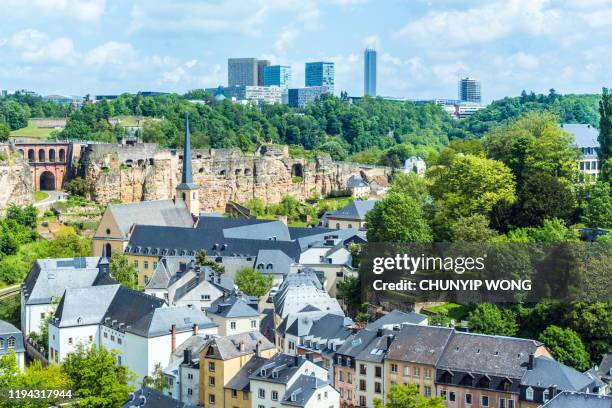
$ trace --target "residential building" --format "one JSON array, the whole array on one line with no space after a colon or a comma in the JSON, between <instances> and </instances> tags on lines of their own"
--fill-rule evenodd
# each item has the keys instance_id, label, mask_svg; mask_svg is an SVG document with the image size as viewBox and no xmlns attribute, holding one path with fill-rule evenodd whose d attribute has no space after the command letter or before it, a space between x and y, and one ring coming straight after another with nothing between
<instances>
[{"instance_id":1,"label":"residential building","mask_svg":"<svg viewBox=\"0 0 612 408\"><path fill-rule=\"evenodd\" d=\"M417 156L412 156L406 160L404 166L404 173L413 172L420 176L424 176L427 168L426 163L421 157Z\"/></svg>"},{"instance_id":2,"label":"residential building","mask_svg":"<svg viewBox=\"0 0 612 408\"><path fill-rule=\"evenodd\" d=\"M549 401L555 397L558 393L565 391L580 393L588 393L600 395L606 395L608 390L607 384L606 384L598 378L594 378L562 364L547 356L536 356L530 355L526 371L521 380L520 385L520 390L521 408L536 408Z\"/></svg>"},{"instance_id":3,"label":"residential building","mask_svg":"<svg viewBox=\"0 0 612 408\"><path fill-rule=\"evenodd\" d=\"M0 320L0 358L10 352L14 352L16 359L18 368L22 371L25 369L25 346L23 333L17 328L11 324L3 320Z\"/></svg>"},{"instance_id":4,"label":"residential building","mask_svg":"<svg viewBox=\"0 0 612 408\"><path fill-rule=\"evenodd\" d=\"M264 67L264 79L263 86L276 86L280 88L284 91L288 90L291 80L291 66L274 65Z\"/></svg>"},{"instance_id":5,"label":"residential building","mask_svg":"<svg viewBox=\"0 0 612 408\"><path fill-rule=\"evenodd\" d=\"M284 276L290 273L291 267L296 264L294 259L293 259L282 251L277 249L263 249L258 252L254 267L258 272L267 275L271 275L273 278L273 285L277 286L281 284L284 278Z\"/></svg>"},{"instance_id":6,"label":"residential building","mask_svg":"<svg viewBox=\"0 0 612 408\"><path fill-rule=\"evenodd\" d=\"M310 103L315 101L323 95L329 92L329 88L326 86L310 86L312 87L298 88L293 88L288 90L288 106L295 108L304 108Z\"/></svg>"},{"instance_id":7,"label":"residential building","mask_svg":"<svg viewBox=\"0 0 612 408\"><path fill-rule=\"evenodd\" d=\"M77 258L37 259L21 286L21 329L27 336L31 333L41 334L41 326L54 312L65 290L75 288L105 285L117 283L109 274L108 259L97 257L77 257Z\"/></svg>"},{"instance_id":8,"label":"residential building","mask_svg":"<svg viewBox=\"0 0 612 408\"><path fill-rule=\"evenodd\" d=\"M612 407L612 396L605 396L581 393L563 392L557 395L541 407L544 408L608 408Z\"/></svg>"},{"instance_id":9,"label":"residential building","mask_svg":"<svg viewBox=\"0 0 612 408\"><path fill-rule=\"evenodd\" d=\"M231 295L223 296L214 301L206 313L209 318L218 325L218 332L220 336L227 336L259 330L261 316L257 308L257 300L255 300L255 304L249 303L239 296L233 294Z\"/></svg>"},{"instance_id":10,"label":"residential building","mask_svg":"<svg viewBox=\"0 0 612 408\"><path fill-rule=\"evenodd\" d=\"M384 363L385 356L396 337L398 332L397 330L389 330L379 329L374 331L375 335L369 343L355 357L355 372L356 392L355 399L359 407L374 407L374 398L383 398L386 391Z\"/></svg>"},{"instance_id":11,"label":"residential building","mask_svg":"<svg viewBox=\"0 0 612 408\"><path fill-rule=\"evenodd\" d=\"M359 199L367 198L370 196L371 190L369 183L360 176L354 175L348 179L347 183L347 187L351 192L351 197Z\"/></svg>"},{"instance_id":12,"label":"residential building","mask_svg":"<svg viewBox=\"0 0 612 408\"><path fill-rule=\"evenodd\" d=\"M214 338L200 353L199 359L200 363L200 387L199 404L208 407L223 407L230 406L231 402L225 400L226 395L225 388L228 384L253 357L271 358L276 352L275 346L271 343L258 331L251 332ZM241 397L245 397L244 393Z\"/></svg>"},{"instance_id":13,"label":"residential building","mask_svg":"<svg viewBox=\"0 0 612 408\"><path fill-rule=\"evenodd\" d=\"M459 80L459 84L458 99L463 102L469 102L477 104L481 104L482 99L481 92L481 85L480 81L470 77L466 77Z\"/></svg>"},{"instance_id":14,"label":"residential building","mask_svg":"<svg viewBox=\"0 0 612 408\"><path fill-rule=\"evenodd\" d=\"M601 362L594 368L594 372L601 380L605 382L610 386L612 386L612 353L606 353L602 358Z\"/></svg>"},{"instance_id":15,"label":"residential building","mask_svg":"<svg viewBox=\"0 0 612 408\"><path fill-rule=\"evenodd\" d=\"M128 399L121 406L121 408L194 408L191 404L179 401L152 388L148 387L143 387L128 395Z\"/></svg>"},{"instance_id":16,"label":"residential building","mask_svg":"<svg viewBox=\"0 0 612 408\"><path fill-rule=\"evenodd\" d=\"M578 162L580 172L589 178L596 179L599 175L601 166L599 160L598 153L600 146L598 139L598 130L590 124L562 124L561 127L573 136L577 145L581 152L581 156Z\"/></svg>"},{"instance_id":17,"label":"residential building","mask_svg":"<svg viewBox=\"0 0 612 408\"><path fill-rule=\"evenodd\" d=\"M385 195L388 191L390 187L390 184L387 178L381 177L375 177L369 184L371 192L372 195L376 196L380 196Z\"/></svg>"},{"instance_id":18,"label":"residential building","mask_svg":"<svg viewBox=\"0 0 612 408\"><path fill-rule=\"evenodd\" d=\"M314 397L326 405L322 405L327 408L333 404L334 396L329 388L323 389L327 378L327 370L300 356L294 356L278 353L250 376L250 386L252 394L252 408L270 408L277 407L281 404L291 405L291 401L296 402L298 392L297 388L291 388L295 383L302 384L303 378L312 376L317 381L316 390L322 395ZM290 389L294 393L294 397L291 396ZM322 406L320 405L306 404L310 406ZM317 384L320 380L321 385ZM322 393L327 392L326 396Z\"/></svg>"},{"instance_id":19,"label":"residential building","mask_svg":"<svg viewBox=\"0 0 612 408\"><path fill-rule=\"evenodd\" d=\"M366 48L364 55L364 96L376 96L377 69L377 54L376 50L370 48Z\"/></svg>"},{"instance_id":20,"label":"residential building","mask_svg":"<svg viewBox=\"0 0 612 408\"><path fill-rule=\"evenodd\" d=\"M171 355L169 364L163 368L163 372L166 378L167 385L164 389L164 394L183 402L189 402L190 404L197 405L199 398L199 377L200 373L199 366L199 355L201 351L215 337L207 334L194 333L191 337L188 338L179 345Z\"/></svg>"},{"instance_id":21,"label":"residential building","mask_svg":"<svg viewBox=\"0 0 612 408\"><path fill-rule=\"evenodd\" d=\"M318 62L309 62L305 64L305 87L319 87L323 86L328 88L329 92L333 95L334 91L334 80L335 76L334 69L334 62L329 62L320 61Z\"/></svg>"},{"instance_id":22,"label":"residential building","mask_svg":"<svg viewBox=\"0 0 612 408\"><path fill-rule=\"evenodd\" d=\"M409 324L401 327L386 353L384 364L385 391L395 384L404 385L415 383L422 394L426 396L436 395L435 379L436 371L436 366L447 344L453 333L453 329L438 327L414 325Z\"/></svg>"},{"instance_id":23,"label":"residential building","mask_svg":"<svg viewBox=\"0 0 612 408\"><path fill-rule=\"evenodd\" d=\"M369 199L367 200L356 200L344 207L336 211L325 213L319 224L328 228L343 229L366 229L366 214L373 208L377 201L376 199Z\"/></svg>"},{"instance_id":24,"label":"residential building","mask_svg":"<svg viewBox=\"0 0 612 408\"><path fill-rule=\"evenodd\" d=\"M230 58L228 61L228 87L239 86L258 86L258 75L259 69L258 60L255 58Z\"/></svg>"},{"instance_id":25,"label":"residential building","mask_svg":"<svg viewBox=\"0 0 612 408\"><path fill-rule=\"evenodd\" d=\"M250 382L250 376L257 372L270 361L269 358L254 356L245 364L242 367L234 377L228 382L224 388L224 398L226 403L231 405L234 408L251 408L253 399L253 394L251 391Z\"/></svg>"},{"instance_id":26,"label":"residential building","mask_svg":"<svg viewBox=\"0 0 612 408\"><path fill-rule=\"evenodd\" d=\"M339 408L339 393L327 381L321 381L318 377L310 375L301 375L286 391L282 401L281 407L327 408Z\"/></svg>"},{"instance_id":27,"label":"residential building","mask_svg":"<svg viewBox=\"0 0 612 408\"><path fill-rule=\"evenodd\" d=\"M493 336L459 332L454 332L447 344L436 366L436 383L438 394L445 402L447 407L468 408L476 406L489 407L518 408L521 388L520 383L527 369L530 355L537 356L541 355L551 357L550 353L542 343L534 340L497 336Z\"/></svg>"},{"instance_id":28,"label":"residential building","mask_svg":"<svg viewBox=\"0 0 612 408\"><path fill-rule=\"evenodd\" d=\"M171 354L178 345L198 331L204 334L217 334L217 326L198 309L191 307L165 307L165 302L153 296L117 285L98 286L66 289L55 312L49 323L49 351L50 361L57 363L62 361L70 353L74 351L78 344L92 345L117 350L118 363L126 366L137 375L137 382L154 372L156 363L164 367L169 363Z\"/></svg>"},{"instance_id":29,"label":"residential building","mask_svg":"<svg viewBox=\"0 0 612 408\"><path fill-rule=\"evenodd\" d=\"M411 325L428 326L428 318L424 315L413 312L405 312L398 310L394 310L383 315L367 325L366 329L374 331L379 329L390 330L399 330L406 325Z\"/></svg>"},{"instance_id":30,"label":"residential building","mask_svg":"<svg viewBox=\"0 0 612 408\"><path fill-rule=\"evenodd\" d=\"M366 402L365 395L358 399L357 392L359 387L365 389L366 385L357 381L357 364L356 359L361 353L377 336L377 331L361 330L347 338L343 345L339 347L335 355L334 374L334 386L338 391L340 395L340 402L342 407L351 406L365 406Z\"/></svg>"}]
</instances>

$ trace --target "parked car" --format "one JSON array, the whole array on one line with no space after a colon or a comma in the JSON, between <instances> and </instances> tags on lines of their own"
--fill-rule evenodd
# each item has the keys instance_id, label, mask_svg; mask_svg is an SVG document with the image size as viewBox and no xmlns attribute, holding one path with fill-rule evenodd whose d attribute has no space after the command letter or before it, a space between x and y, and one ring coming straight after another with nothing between
<instances>
[{"instance_id":1,"label":"parked car","mask_svg":"<svg viewBox=\"0 0 612 408\"><path fill-rule=\"evenodd\" d=\"M274 296L278 293L278 289L277 287L273 287L270 291L268 296L267 303L272 303Z\"/></svg>"}]
</instances>

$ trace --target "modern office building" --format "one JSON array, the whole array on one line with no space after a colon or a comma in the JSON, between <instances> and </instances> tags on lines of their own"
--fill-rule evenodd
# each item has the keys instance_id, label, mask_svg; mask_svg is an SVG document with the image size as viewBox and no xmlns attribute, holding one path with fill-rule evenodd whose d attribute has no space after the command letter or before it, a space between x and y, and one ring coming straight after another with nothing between
<instances>
[{"instance_id":1,"label":"modern office building","mask_svg":"<svg viewBox=\"0 0 612 408\"><path fill-rule=\"evenodd\" d=\"M311 87L288 89L288 106L298 108L303 108L307 106L310 102L314 101L322 95L330 91L327 86L311 86Z\"/></svg>"},{"instance_id":2,"label":"modern office building","mask_svg":"<svg viewBox=\"0 0 612 408\"><path fill-rule=\"evenodd\" d=\"M257 81L256 85L260 86L264 86L264 76L265 68L270 66L272 61L268 60L258 60L257 63Z\"/></svg>"},{"instance_id":3,"label":"modern office building","mask_svg":"<svg viewBox=\"0 0 612 408\"><path fill-rule=\"evenodd\" d=\"M291 66L272 65L264 68L264 86L276 86L280 87L283 91L287 90L289 86L291 78Z\"/></svg>"},{"instance_id":4,"label":"modern office building","mask_svg":"<svg viewBox=\"0 0 612 408\"><path fill-rule=\"evenodd\" d=\"M480 104L482 99L481 96L481 82L473 78L468 77L460 79L459 83L458 96L460 101L465 102L469 102L473 103Z\"/></svg>"},{"instance_id":5,"label":"modern office building","mask_svg":"<svg viewBox=\"0 0 612 408\"><path fill-rule=\"evenodd\" d=\"M239 86L253 86L257 85L258 69L258 62L256 58L230 58L228 61L228 87Z\"/></svg>"},{"instance_id":6,"label":"modern office building","mask_svg":"<svg viewBox=\"0 0 612 408\"><path fill-rule=\"evenodd\" d=\"M377 52L373 49L367 48L364 53L364 96L376 96L377 69Z\"/></svg>"},{"instance_id":7,"label":"modern office building","mask_svg":"<svg viewBox=\"0 0 612 408\"><path fill-rule=\"evenodd\" d=\"M329 92L333 94L334 90L334 62L311 62L305 64L305 87L327 87Z\"/></svg>"}]
</instances>

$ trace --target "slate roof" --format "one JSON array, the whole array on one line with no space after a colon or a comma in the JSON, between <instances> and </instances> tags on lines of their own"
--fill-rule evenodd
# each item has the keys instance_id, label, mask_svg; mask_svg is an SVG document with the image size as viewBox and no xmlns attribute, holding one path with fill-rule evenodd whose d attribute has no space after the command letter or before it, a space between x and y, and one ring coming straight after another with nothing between
<instances>
[{"instance_id":1,"label":"slate roof","mask_svg":"<svg viewBox=\"0 0 612 408\"><path fill-rule=\"evenodd\" d=\"M346 206L336 211L327 214L327 219L335 219L358 220L365 220L365 215L373 208L377 201L376 199L371 199L367 200L356 200L352 202Z\"/></svg>"},{"instance_id":2,"label":"slate roof","mask_svg":"<svg viewBox=\"0 0 612 408\"><path fill-rule=\"evenodd\" d=\"M326 339L345 339L350 336L352 330L347 327L353 323L351 320L343 316L331 314L326 314L314 322L307 335L315 338Z\"/></svg>"},{"instance_id":3,"label":"slate roof","mask_svg":"<svg viewBox=\"0 0 612 408\"><path fill-rule=\"evenodd\" d=\"M189 256L165 256L160 259L146 287L148 289L167 289L170 284L171 279L180 271L186 268L181 265L187 265L196 258Z\"/></svg>"},{"instance_id":4,"label":"slate roof","mask_svg":"<svg viewBox=\"0 0 612 408\"><path fill-rule=\"evenodd\" d=\"M605 378L612 379L612 353L608 353L603 356L601 361L598 366L597 373L600 377Z\"/></svg>"},{"instance_id":5,"label":"slate roof","mask_svg":"<svg viewBox=\"0 0 612 408\"><path fill-rule=\"evenodd\" d=\"M566 131L570 133L574 136L576 143L580 148L591 147L599 147L598 136L598 130L590 124L562 124L562 128Z\"/></svg>"},{"instance_id":6,"label":"slate roof","mask_svg":"<svg viewBox=\"0 0 612 408\"><path fill-rule=\"evenodd\" d=\"M280 250L260 250L258 253L254 268L259 272L263 274L288 274L290 267L295 261Z\"/></svg>"},{"instance_id":7,"label":"slate roof","mask_svg":"<svg viewBox=\"0 0 612 408\"><path fill-rule=\"evenodd\" d=\"M171 363L183 360L184 356L184 350L191 350L193 358L197 358L199 354L213 338L209 335L203 335L199 334L197 335L193 335L188 338L179 345L177 347L174 352L172 352L170 359Z\"/></svg>"},{"instance_id":8,"label":"slate roof","mask_svg":"<svg viewBox=\"0 0 612 408\"><path fill-rule=\"evenodd\" d=\"M59 303L54 315L53 323L60 327L68 327L75 326L99 324L104 316L120 287L120 285L113 285L73 288L67 288Z\"/></svg>"},{"instance_id":9,"label":"slate roof","mask_svg":"<svg viewBox=\"0 0 612 408\"><path fill-rule=\"evenodd\" d=\"M368 184L359 176L353 175L348 179L347 184L347 188L351 188L368 187Z\"/></svg>"},{"instance_id":10,"label":"slate roof","mask_svg":"<svg viewBox=\"0 0 612 408\"><path fill-rule=\"evenodd\" d=\"M221 297L213 302L207 312L207 313L217 315L226 318L236 318L255 317L259 317L259 312L245 302L244 300L237 296L231 295L232 296Z\"/></svg>"},{"instance_id":11,"label":"slate roof","mask_svg":"<svg viewBox=\"0 0 612 408\"><path fill-rule=\"evenodd\" d=\"M115 221L121 233L124 237L128 236L130 229L134 224L164 226L187 227L192 227L194 222L188 208L183 200L176 200L169 199L165 200L143 201L142 202L119 204L109 204L108 209L112 214Z\"/></svg>"},{"instance_id":12,"label":"slate roof","mask_svg":"<svg viewBox=\"0 0 612 408\"><path fill-rule=\"evenodd\" d=\"M361 351L356 357L357 360L378 363L382 362L388 349L389 341L393 341L397 336L397 331L391 330L379 330L375 332L375 336Z\"/></svg>"},{"instance_id":13,"label":"slate roof","mask_svg":"<svg viewBox=\"0 0 612 408\"><path fill-rule=\"evenodd\" d=\"M526 370L529 354L534 354L543 344L535 340L499 336L495 336L458 332L454 332L446 348L438 362L438 369L443 369L478 373L513 378L521 378Z\"/></svg>"},{"instance_id":14,"label":"slate roof","mask_svg":"<svg viewBox=\"0 0 612 408\"><path fill-rule=\"evenodd\" d=\"M387 359L434 366L437 363L454 331L453 329L432 326L406 325L401 328L387 353Z\"/></svg>"},{"instance_id":15,"label":"slate roof","mask_svg":"<svg viewBox=\"0 0 612 408\"><path fill-rule=\"evenodd\" d=\"M305 375L301 375L288 389L283 397L282 404L292 406L305 407L316 392L320 389L329 386L327 382L320 379L315 376ZM291 395L295 395L295 401L292 401Z\"/></svg>"},{"instance_id":16,"label":"slate roof","mask_svg":"<svg viewBox=\"0 0 612 408\"><path fill-rule=\"evenodd\" d=\"M291 240L287 225L280 221L270 221L268 222L241 226L224 229L223 233L225 238L257 239L271 239L283 241L287 241Z\"/></svg>"},{"instance_id":17,"label":"slate roof","mask_svg":"<svg viewBox=\"0 0 612 408\"><path fill-rule=\"evenodd\" d=\"M543 388L547 388L554 384L559 390L580 392L589 390L595 382L592 378L570 367L564 365L546 356L536 356L534 359L533 369L526 371L521 381L521 385Z\"/></svg>"},{"instance_id":18,"label":"slate roof","mask_svg":"<svg viewBox=\"0 0 612 408\"><path fill-rule=\"evenodd\" d=\"M27 305L38 304L46 304L51 303L52 298L59 300L67 288L73 288L93 286L95 284L106 284L111 282L108 277L103 279L99 275L98 264L100 257L80 257L76 258L38 259L28 274L22 285L22 289Z\"/></svg>"},{"instance_id":19,"label":"slate roof","mask_svg":"<svg viewBox=\"0 0 612 408\"><path fill-rule=\"evenodd\" d=\"M205 358L211 358L223 360L228 360L245 355L256 353L256 345L259 344L259 350L263 351L276 348L276 346L268 340L258 330L246 333L242 333L229 336L216 337L211 343L211 347L209 347ZM244 342L244 351L240 351L240 342Z\"/></svg>"},{"instance_id":20,"label":"slate roof","mask_svg":"<svg viewBox=\"0 0 612 408\"><path fill-rule=\"evenodd\" d=\"M612 396L603 396L591 394L566 392L561 392L540 408L612 408Z\"/></svg>"},{"instance_id":21,"label":"slate roof","mask_svg":"<svg viewBox=\"0 0 612 408\"><path fill-rule=\"evenodd\" d=\"M13 348L10 349L17 353L25 352L24 339L22 332L12 324L3 320L0 320L0 338L4 341L0 349L0 355L7 353L9 349L8 346L8 338L15 338L15 343Z\"/></svg>"},{"instance_id":22,"label":"slate roof","mask_svg":"<svg viewBox=\"0 0 612 408\"><path fill-rule=\"evenodd\" d=\"M250 379L281 384L287 384L303 364L307 361L302 357L289 355L282 353L277 353L263 366L257 371L250 375ZM261 376L263 368L265 371L265 376ZM273 371L278 374L274 376Z\"/></svg>"},{"instance_id":23,"label":"slate roof","mask_svg":"<svg viewBox=\"0 0 612 408\"><path fill-rule=\"evenodd\" d=\"M201 329L216 327L217 325L205 316L204 312L195 307L184 306L180 307L164 307L156 308L135 322L132 326L125 329L126 331L138 334L144 337L155 337L167 334L171 331L172 326L176 324L176 331L181 332L193 330L193 326L197 324L198 328Z\"/></svg>"},{"instance_id":24,"label":"slate roof","mask_svg":"<svg viewBox=\"0 0 612 408\"><path fill-rule=\"evenodd\" d=\"M417 313L411 312L406 313L399 310L394 310L367 325L366 329L372 330L376 330L380 328L393 328L388 326L400 326L404 324L421 324L427 320L427 317L423 315Z\"/></svg>"},{"instance_id":25,"label":"slate roof","mask_svg":"<svg viewBox=\"0 0 612 408\"><path fill-rule=\"evenodd\" d=\"M368 346L370 342L376 338L377 334L375 331L366 330L362 330L347 338L343 345L337 350L337 354L340 354L355 358Z\"/></svg>"},{"instance_id":26,"label":"slate roof","mask_svg":"<svg viewBox=\"0 0 612 408\"><path fill-rule=\"evenodd\" d=\"M129 399L121 405L121 408L131 408L135 407L142 408L189 408L193 406L167 396L152 388L144 387L129 395Z\"/></svg>"},{"instance_id":27,"label":"slate roof","mask_svg":"<svg viewBox=\"0 0 612 408\"><path fill-rule=\"evenodd\" d=\"M261 367L269 362L269 359L257 356L253 356L223 388L231 389L239 391L243 391L250 392L250 377L253 373L258 371Z\"/></svg>"}]
</instances>

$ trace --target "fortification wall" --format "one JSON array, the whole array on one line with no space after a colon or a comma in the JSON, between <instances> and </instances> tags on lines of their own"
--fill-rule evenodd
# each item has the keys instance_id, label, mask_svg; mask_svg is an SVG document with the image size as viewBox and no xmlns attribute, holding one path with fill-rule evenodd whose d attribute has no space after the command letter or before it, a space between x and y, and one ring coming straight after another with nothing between
<instances>
[{"instance_id":1,"label":"fortification wall","mask_svg":"<svg viewBox=\"0 0 612 408\"><path fill-rule=\"evenodd\" d=\"M32 178L29 166L23 159L21 154L8 145L0 145L0 208L5 208L11 204L23 205L32 203L34 190L32 184Z\"/></svg>"}]
</instances>

